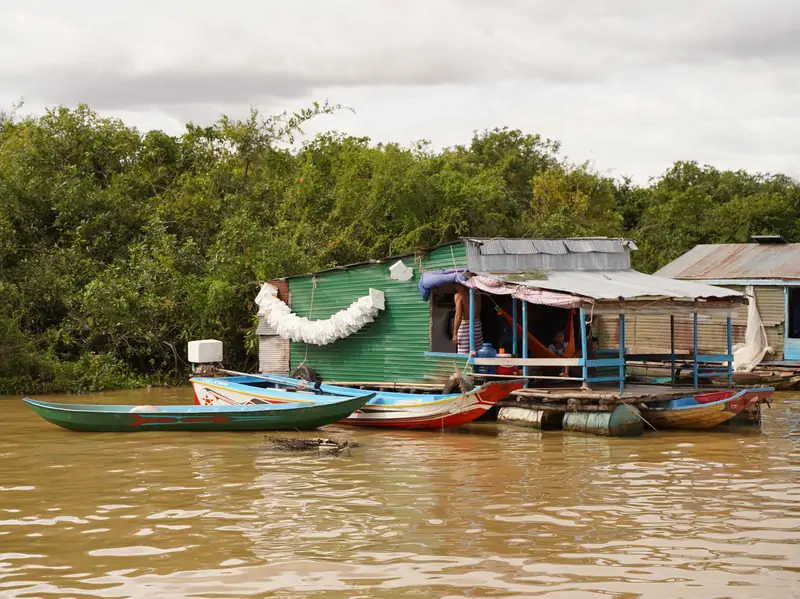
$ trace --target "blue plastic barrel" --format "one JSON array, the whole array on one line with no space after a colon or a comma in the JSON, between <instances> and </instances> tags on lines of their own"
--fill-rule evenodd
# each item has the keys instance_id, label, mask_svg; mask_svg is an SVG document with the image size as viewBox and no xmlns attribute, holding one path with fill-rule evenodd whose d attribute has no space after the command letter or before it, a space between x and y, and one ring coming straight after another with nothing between
<instances>
[{"instance_id":1,"label":"blue plastic barrel","mask_svg":"<svg viewBox=\"0 0 800 599\"><path fill-rule=\"evenodd\" d=\"M488 343L484 343L483 345L476 353L476 358L497 358L497 351ZM496 368L493 366L476 366L474 369L475 373L482 374L496 374Z\"/></svg>"}]
</instances>

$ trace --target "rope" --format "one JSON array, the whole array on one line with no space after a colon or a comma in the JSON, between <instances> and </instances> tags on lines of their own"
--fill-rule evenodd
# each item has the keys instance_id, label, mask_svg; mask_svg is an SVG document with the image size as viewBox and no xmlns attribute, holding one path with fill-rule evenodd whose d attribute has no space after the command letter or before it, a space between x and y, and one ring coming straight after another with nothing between
<instances>
[{"instance_id":1,"label":"rope","mask_svg":"<svg viewBox=\"0 0 800 599\"><path fill-rule=\"evenodd\" d=\"M315 275L312 279L312 291L310 304L309 317L308 317L310 321L313 317L313 313L315 296L315 291L317 287L317 279ZM305 365L307 361L308 356L309 344L306 342L305 347L304 359L298 367Z\"/></svg>"},{"instance_id":2,"label":"rope","mask_svg":"<svg viewBox=\"0 0 800 599\"><path fill-rule=\"evenodd\" d=\"M646 424L656 432L658 431L651 423L644 418L638 410L634 410L628 403L621 404L627 407L626 408L639 418Z\"/></svg>"},{"instance_id":3,"label":"rope","mask_svg":"<svg viewBox=\"0 0 800 599\"><path fill-rule=\"evenodd\" d=\"M416 267L418 264L418 270L420 273L424 272L424 263L423 256L421 255L415 255L413 260Z\"/></svg>"}]
</instances>

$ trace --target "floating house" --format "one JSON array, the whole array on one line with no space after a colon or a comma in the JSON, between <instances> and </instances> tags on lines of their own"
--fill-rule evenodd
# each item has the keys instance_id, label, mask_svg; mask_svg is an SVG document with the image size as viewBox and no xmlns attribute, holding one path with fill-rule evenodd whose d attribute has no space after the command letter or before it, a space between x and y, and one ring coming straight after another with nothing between
<instances>
[{"instance_id":1,"label":"floating house","mask_svg":"<svg viewBox=\"0 0 800 599\"><path fill-rule=\"evenodd\" d=\"M658 317L665 320L657 334L668 345L656 344L662 359L674 361L675 347L682 346L682 331L672 327L674 341L670 347L670 319L688 320L690 326L692 373L695 386L705 378L722 377L732 381L732 320L746 300L740 291L632 271L629 256L637 247L628 239L592 238L563 239L467 239L421 252L355 264L269 282L294 315L307 319L295 331L280 330L280 324L263 318L259 324L260 370L264 373L287 374L310 368L324 380L342 384L434 388L444 386L454 373L484 369L483 376L526 376L532 385L571 382L585 389L600 385L624 391L627 361L638 358L630 351L629 340L637 335L628 323L631 319ZM459 353L453 338L454 295L458 289L468 288L469 305L470 351ZM721 320L725 331L721 349L706 354L698 344L700 327L709 319ZM478 357L481 328L483 340L504 353L496 357ZM559 331L566 336L568 350L554 354L549 346ZM519 370L512 374L500 375L496 368ZM591 341L597 335L599 348Z\"/></svg>"},{"instance_id":2,"label":"floating house","mask_svg":"<svg viewBox=\"0 0 800 599\"><path fill-rule=\"evenodd\" d=\"M742 292L753 298L760 320L763 324L768 344L772 351L763 356L764 365L792 365L800 367L800 244L789 244L779 236L756 236L752 243L699 245L658 271L657 276L724 287ZM711 351L719 349L724 335L724 323L717 320L701 324L700 344ZM663 330L662 323L652 320L648 322L641 321L640 336L635 342L650 349L664 349L664 344L658 340L657 330ZM747 329L748 311L742 309L733 322L733 344L744 343ZM682 338L682 347L687 348L686 338ZM686 328L685 321L680 326Z\"/></svg>"}]
</instances>

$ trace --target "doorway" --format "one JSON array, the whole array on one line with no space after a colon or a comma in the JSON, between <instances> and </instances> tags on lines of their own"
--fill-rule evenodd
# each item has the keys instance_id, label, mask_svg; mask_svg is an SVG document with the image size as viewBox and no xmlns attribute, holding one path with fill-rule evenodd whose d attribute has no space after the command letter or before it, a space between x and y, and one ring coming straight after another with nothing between
<instances>
[{"instance_id":1,"label":"doorway","mask_svg":"<svg viewBox=\"0 0 800 599\"><path fill-rule=\"evenodd\" d=\"M800 288L796 287L786 287L786 329L784 353L784 360L791 361L800 361Z\"/></svg>"}]
</instances>

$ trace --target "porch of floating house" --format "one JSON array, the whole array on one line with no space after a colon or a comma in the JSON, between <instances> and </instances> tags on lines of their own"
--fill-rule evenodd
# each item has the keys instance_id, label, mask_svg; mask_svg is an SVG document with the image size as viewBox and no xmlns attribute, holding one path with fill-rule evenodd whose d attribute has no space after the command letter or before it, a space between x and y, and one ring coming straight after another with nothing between
<instances>
[{"instance_id":1,"label":"porch of floating house","mask_svg":"<svg viewBox=\"0 0 800 599\"><path fill-rule=\"evenodd\" d=\"M691 372L694 389L711 378L723 377L732 385L733 363L731 319L741 304L741 297L716 298L713 294L726 291L707 286L693 286L656 278L632 271L602 273L551 273L546 282L526 281L513 285L502 277L485 277L476 284L470 283L470 355L463 356L474 366L522 366L522 376L532 382L545 380L578 381L585 389L597 384L618 384L620 394L625 392L626 362L636 360L667 361L671 363L671 377L664 382L677 383L677 357L674 347L674 325L667 334L672 340L670 353L639 355L626 352L625 314L663 314L674 320L675 315L690 315L693 325L692 353L688 358L691 362ZM516 356L497 358L482 358L473 356L478 349L474 337L475 298L483 282L482 292L497 308L512 313L513 329L510 352ZM555 330L574 329L574 337L571 341L577 350L570 358L542 357L541 344L531 333L530 313L547 314L546 319ZM726 352L714 354L702 353L698 345L698 324L701 318L721 317L727 321ZM595 356L583 350L589 346L593 314L618 321L617 348L597 351ZM592 297L578 293L572 294L574 305L570 311L546 305L548 301L569 302L571 287L589 295L595 284L600 289L604 284L624 289L630 299L611 300L601 292ZM530 302L512 297L529 293L528 288L546 292ZM649 293L646 288L659 282L672 297L658 297L658 289ZM570 376L554 376L548 369L567 367ZM539 346L539 357L531 357L529 344L531 340ZM504 283L502 295L495 297L486 289L495 289ZM569 327L570 313L578 315L576 326ZM498 301L510 301L511 308L499 308ZM698 297L697 293L706 293L705 297ZM676 288L687 294L682 297ZM559 291L557 298L553 288Z\"/></svg>"}]
</instances>

